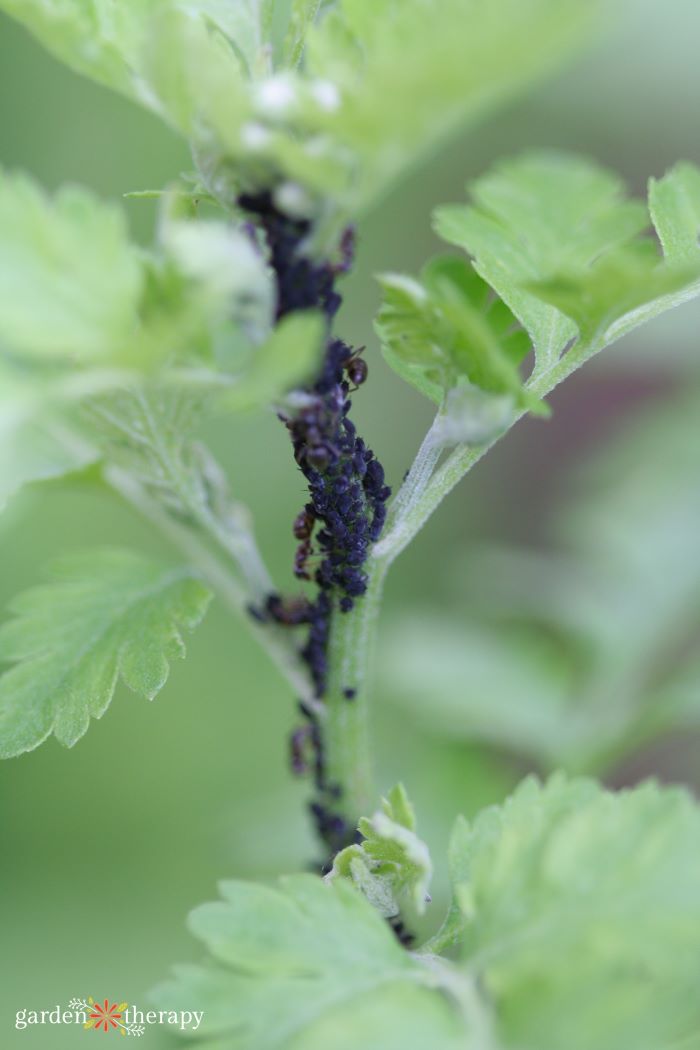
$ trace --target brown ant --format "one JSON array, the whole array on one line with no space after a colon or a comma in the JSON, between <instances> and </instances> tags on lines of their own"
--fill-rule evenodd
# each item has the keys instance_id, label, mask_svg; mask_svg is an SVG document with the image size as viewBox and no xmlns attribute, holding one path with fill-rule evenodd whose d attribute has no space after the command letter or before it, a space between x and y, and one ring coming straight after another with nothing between
<instances>
[{"instance_id":1,"label":"brown ant","mask_svg":"<svg viewBox=\"0 0 700 1050\"><path fill-rule=\"evenodd\" d=\"M311 611L311 604L307 598L302 596L298 597L283 598L277 594L270 594L266 602L266 610L275 622L283 626L294 627L309 622Z\"/></svg>"},{"instance_id":2,"label":"brown ant","mask_svg":"<svg viewBox=\"0 0 700 1050\"><path fill-rule=\"evenodd\" d=\"M299 540L308 540L311 536L316 520L316 515L313 506L308 503L295 519L293 527L293 535Z\"/></svg>"},{"instance_id":3,"label":"brown ant","mask_svg":"<svg viewBox=\"0 0 700 1050\"><path fill-rule=\"evenodd\" d=\"M313 445L306 450L304 457L307 464L316 471L323 472L327 469L331 462L333 457L333 450L322 444Z\"/></svg>"},{"instance_id":4,"label":"brown ant","mask_svg":"<svg viewBox=\"0 0 700 1050\"><path fill-rule=\"evenodd\" d=\"M348 378L353 385L353 389L356 390L367 380L368 374L368 364L361 356L367 347L363 346L354 352L343 365L343 369L347 374Z\"/></svg>"},{"instance_id":5,"label":"brown ant","mask_svg":"<svg viewBox=\"0 0 700 1050\"><path fill-rule=\"evenodd\" d=\"M295 730L290 736L289 741L290 756L292 772L297 776L304 776L309 770L308 752L309 746L312 742L312 726L305 725Z\"/></svg>"},{"instance_id":6,"label":"brown ant","mask_svg":"<svg viewBox=\"0 0 700 1050\"><path fill-rule=\"evenodd\" d=\"M340 243L340 259L332 266L332 270L335 275L345 274L351 269L355 251L355 232L353 226L349 226L343 231Z\"/></svg>"},{"instance_id":7,"label":"brown ant","mask_svg":"<svg viewBox=\"0 0 700 1050\"><path fill-rule=\"evenodd\" d=\"M308 580L311 578L307 570L307 562L312 552L311 537L317 518L312 505L308 503L295 519L293 527L293 534L298 540L302 541L297 548L294 560L294 573L297 578Z\"/></svg>"},{"instance_id":8,"label":"brown ant","mask_svg":"<svg viewBox=\"0 0 700 1050\"><path fill-rule=\"evenodd\" d=\"M307 563L312 551L312 545L309 537L301 542L297 548L294 559L294 575L299 579L310 580L311 577L307 569Z\"/></svg>"}]
</instances>

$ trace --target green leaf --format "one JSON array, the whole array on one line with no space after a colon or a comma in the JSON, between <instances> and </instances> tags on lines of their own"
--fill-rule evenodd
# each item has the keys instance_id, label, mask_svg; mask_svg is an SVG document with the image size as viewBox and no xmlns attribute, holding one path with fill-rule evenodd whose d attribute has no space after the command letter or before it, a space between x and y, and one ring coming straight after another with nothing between
<instances>
[{"instance_id":1,"label":"green leaf","mask_svg":"<svg viewBox=\"0 0 700 1050\"><path fill-rule=\"evenodd\" d=\"M484 811L472 826L458 822L451 847L455 897L462 916L461 964L481 979L494 1001L506 1044L543 1049L606 1050L612 1046L656 1050L661 1046L695 1045L700 1029L700 1006L694 993L700 973L700 810L687 793L651 784L615 795L590 782L556 776L543 786L528 779L504 805Z\"/></svg>"},{"instance_id":2,"label":"green leaf","mask_svg":"<svg viewBox=\"0 0 700 1050\"><path fill-rule=\"evenodd\" d=\"M263 41L258 0L238 0L233 5L225 0L131 0L117 5L110 0L0 0L0 8L26 26L50 51L76 71L125 94L163 116L186 134L193 132L193 119L196 114L216 128L241 94L241 74L262 62ZM170 52L172 67L167 70L165 57ZM215 95L217 88L231 93Z\"/></svg>"},{"instance_id":3,"label":"green leaf","mask_svg":"<svg viewBox=\"0 0 700 1050\"><path fill-rule=\"evenodd\" d=\"M62 421L45 413L40 420L31 414L20 418L11 407L5 411L5 405L0 403L0 512L4 509L9 499L27 484L56 479L81 470L97 460L98 453L89 446L70 447L61 441Z\"/></svg>"},{"instance_id":4,"label":"green leaf","mask_svg":"<svg viewBox=\"0 0 700 1050\"><path fill-rule=\"evenodd\" d=\"M349 190L354 207L364 207L412 164L436 147L466 120L484 112L538 76L553 70L592 24L598 5L569 0L442 0L438 18L431 0L342 0L308 33L306 53L309 73L337 87L341 101L331 114L317 120L357 161L358 172Z\"/></svg>"},{"instance_id":5,"label":"green leaf","mask_svg":"<svg viewBox=\"0 0 700 1050\"><path fill-rule=\"evenodd\" d=\"M54 565L51 582L22 593L11 605L13 616L0 630L0 661L15 663L0 679L0 756L9 758L37 747L53 732L60 742L71 747L86 731L91 717L101 718L110 703L119 677L134 691L152 700L167 681L170 658L185 655L181 631L194 628L203 616L211 595L188 569L164 569L129 551L107 550L66 558Z\"/></svg>"},{"instance_id":6,"label":"green leaf","mask_svg":"<svg viewBox=\"0 0 700 1050\"><path fill-rule=\"evenodd\" d=\"M345 848L336 855L331 871L326 878L330 883L342 878L351 881L380 914L388 919L401 914L402 902L407 900L418 914L422 914L429 899L428 891L432 874L432 864L427 846L417 837L415 814L404 788L400 783L389 794L373 817L362 819L358 825L364 841Z\"/></svg>"},{"instance_id":7,"label":"green leaf","mask_svg":"<svg viewBox=\"0 0 700 1050\"><path fill-rule=\"evenodd\" d=\"M534 378L547 374L570 344L576 343L580 362L656 315L700 294L700 255L686 251L688 243L697 241L697 216L691 207L679 212L679 182L690 192L692 177L688 170L673 175L657 197L674 199L674 218L669 217L670 204L656 209L661 232L677 246L679 233L669 234L669 223L687 222L684 252L673 251L662 261L652 241L640 235L650 221L642 203L625 200L621 181L589 162L576 157L550 153L533 153L502 164L471 186L472 205L443 206L435 212L436 231L447 240L464 248L473 257L475 268L512 309L532 337L537 361Z\"/></svg>"},{"instance_id":8,"label":"green leaf","mask_svg":"<svg viewBox=\"0 0 700 1050\"><path fill-rule=\"evenodd\" d=\"M441 1050L469 1050L483 1045L472 1041L469 1024L434 987L438 982L429 966L403 950L389 927L357 891L342 880L330 885L313 876L300 875L282 879L277 889L235 881L221 884L222 902L204 905L191 913L190 928L203 941L212 957L200 966L178 966L173 979L155 990L155 999L162 1010L205 1009L203 1021L195 1036L207 1046L239 1050L315 1050L332 1045L335 1050L351 1050L359 1045L381 1045L382 1050L423 1050L428 1046Z\"/></svg>"},{"instance_id":9,"label":"green leaf","mask_svg":"<svg viewBox=\"0 0 700 1050\"><path fill-rule=\"evenodd\" d=\"M260 343L270 334L274 315L274 285L264 259L241 229L219 222L189 220L168 216L182 200L175 191L165 197L158 249L149 253L129 242L123 214L79 189L64 189L51 201L34 183L22 176L0 175L0 336L6 348L39 364L61 365L68 373L77 361L94 367L115 366L145 372L187 360L225 368L249 342Z\"/></svg>"},{"instance_id":10,"label":"green leaf","mask_svg":"<svg viewBox=\"0 0 700 1050\"><path fill-rule=\"evenodd\" d=\"M476 270L510 307L531 336L539 361L545 365L556 360L575 334L575 326L553 306L543 304L530 287L535 281L545 281L557 274L581 271L610 249L626 243L649 224L646 211L641 203L624 200L622 180L580 157L550 152L537 152L504 162L469 186L472 205L445 205L435 211L435 228L442 238L465 249L473 257Z\"/></svg>"},{"instance_id":11,"label":"green leaf","mask_svg":"<svg viewBox=\"0 0 700 1050\"><path fill-rule=\"evenodd\" d=\"M144 97L134 76L143 23L160 0L132 0L128 3L114 4L106 0L0 0L0 8L27 27L46 48L76 71L92 78L103 84L132 96Z\"/></svg>"},{"instance_id":12,"label":"green leaf","mask_svg":"<svg viewBox=\"0 0 700 1050\"><path fill-rule=\"evenodd\" d=\"M680 267L661 263L651 243L641 243L604 256L579 274L566 274L530 284L528 288L544 301L556 307L575 322L582 342L588 346L605 345L666 309L677 304L677 293L683 293L697 283L700 272L700 258L695 267ZM625 322L623 329L613 327L621 319ZM645 308L642 317L635 316L640 308ZM693 290L693 295L700 293L700 286Z\"/></svg>"},{"instance_id":13,"label":"green leaf","mask_svg":"<svg viewBox=\"0 0 700 1050\"><path fill-rule=\"evenodd\" d=\"M491 442L507 430L514 418L516 402L511 394L496 395L487 392L464 381L460 381L457 386L448 391L440 413L432 431L434 439L443 449L465 444L478 445ZM533 401L533 411L537 414L546 415L546 406Z\"/></svg>"},{"instance_id":14,"label":"green leaf","mask_svg":"<svg viewBox=\"0 0 700 1050\"><path fill-rule=\"evenodd\" d=\"M4 509L9 499L27 483L51 479L84 467L96 458L96 453L89 446L78 443L67 445L58 438L65 424L39 378L34 376L34 370L23 369L0 352L0 512Z\"/></svg>"},{"instance_id":15,"label":"green leaf","mask_svg":"<svg viewBox=\"0 0 700 1050\"><path fill-rule=\"evenodd\" d=\"M385 296L375 324L386 360L402 377L439 404L444 403L450 392L466 385L497 397L497 418L509 419L515 406L539 409L538 402L524 391L518 367L530 348L529 340L506 305L492 295L488 287L467 262L455 257L445 256L432 259L422 271L420 282L397 274L380 278ZM466 426L469 422L469 398L458 394L446 407L447 423L458 429L461 411Z\"/></svg>"},{"instance_id":16,"label":"green leaf","mask_svg":"<svg viewBox=\"0 0 700 1050\"><path fill-rule=\"evenodd\" d=\"M191 140L199 166L212 193L228 205L242 186L297 184L292 191L310 191L307 209L336 232L349 215L376 199L406 168L454 132L465 120L481 114L535 78L555 68L590 26L598 4L579 0L443 0L438 19L431 0L349 0L294 0L281 65L274 66L272 0L135 0L117 5L110 0L0 0L0 7L26 26L45 46L74 69L124 93L161 115Z\"/></svg>"},{"instance_id":17,"label":"green leaf","mask_svg":"<svg viewBox=\"0 0 700 1050\"><path fill-rule=\"evenodd\" d=\"M227 342L233 342L231 352L235 353L240 337L257 345L270 335L274 321L275 289L269 268L245 231L222 222L171 218L163 222L161 236L163 248L185 282L183 303L195 319L199 316L201 326L210 330L220 365L226 369Z\"/></svg>"},{"instance_id":18,"label":"green leaf","mask_svg":"<svg viewBox=\"0 0 700 1050\"><path fill-rule=\"evenodd\" d=\"M236 379L235 384L220 400L223 406L237 410L246 410L280 401L284 396L309 380L320 363L322 354L325 323L321 315L314 311L300 311L289 315L279 322L266 342L251 352L247 364Z\"/></svg>"},{"instance_id":19,"label":"green leaf","mask_svg":"<svg viewBox=\"0 0 700 1050\"><path fill-rule=\"evenodd\" d=\"M0 173L0 338L8 348L40 358L92 361L125 356L136 329L143 277L139 252L129 243L122 213L80 189L64 188L52 201L27 177Z\"/></svg>"},{"instance_id":20,"label":"green leaf","mask_svg":"<svg viewBox=\"0 0 700 1050\"><path fill-rule=\"evenodd\" d=\"M162 5L144 29L144 40L140 59L143 76L149 86L161 114L184 135L199 142L215 136L225 142L236 132L246 117L250 108L244 72L256 49L254 23L249 22L249 4L226 4L214 1L207 4ZM234 31L239 27L241 34L235 47L232 39L224 35L223 26ZM211 13L214 9L223 16L213 22ZM232 18L226 17L225 7L231 12ZM244 23L236 27L236 17Z\"/></svg>"},{"instance_id":21,"label":"green leaf","mask_svg":"<svg viewBox=\"0 0 700 1050\"><path fill-rule=\"evenodd\" d=\"M670 261L682 264L697 263L700 246L698 240L700 229L700 170L694 165L687 163L679 163L660 180L651 179L649 186L649 202L652 219L663 248L665 257Z\"/></svg>"},{"instance_id":22,"label":"green leaf","mask_svg":"<svg viewBox=\"0 0 700 1050\"><path fill-rule=\"evenodd\" d=\"M210 491L203 460L205 450L195 439L196 429L204 417L209 397L183 384L164 385L151 383L110 392L89 400L84 409L83 415L90 438L100 450L106 463L116 465L137 481L143 490L180 521L192 522L200 513L203 518L209 508Z\"/></svg>"},{"instance_id":23,"label":"green leaf","mask_svg":"<svg viewBox=\"0 0 700 1050\"><path fill-rule=\"evenodd\" d=\"M292 0L290 19L284 45L284 64L292 68L300 64L303 54L307 33L317 18L322 7L329 4L329 0Z\"/></svg>"}]
</instances>

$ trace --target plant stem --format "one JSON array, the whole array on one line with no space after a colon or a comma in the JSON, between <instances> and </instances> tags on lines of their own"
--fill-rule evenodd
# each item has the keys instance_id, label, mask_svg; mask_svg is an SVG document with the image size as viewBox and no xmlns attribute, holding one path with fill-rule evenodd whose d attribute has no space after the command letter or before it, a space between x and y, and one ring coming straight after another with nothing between
<instances>
[{"instance_id":1,"label":"plant stem","mask_svg":"<svg viewBox=\"0 0 700 1050\"><path fill-rule=\"evenodd\" d=\"M354 826L359 817L369 812L375 798L373 783L369 723L369 691L376 638L376 630L385 573L376 567L370 576L367 592L349 613L335 612L329 644L329 673L323 720L325 757L328 782L340 784L342 791L339 808L346 820ZM346 690L355 690L351 698L347 697Z\"/></svg>"},{"instance_id":2,"label":"plant stem","mask_svg":"<svg viewBox=\"0 0 700 1050\"><path fill-rule=\"evenodd\" d=\"M514 416L508 428L488 442L480 446L458 445L433 474L429 473L420 462L427 459L423 444L414 465L392 504L387 531L373 549L372 558L384 565L384 571L415 537L443 500L469 471L527 412L521 408ZM568 352L565 357L534 377L527 387L529 391L543 398L601 348L598 344L581 344ZM433 448L433 466L437 461L441 451L438 446L436 456ZM434 423L426 441L434 430Z\"/></svg>"}]
</instances>

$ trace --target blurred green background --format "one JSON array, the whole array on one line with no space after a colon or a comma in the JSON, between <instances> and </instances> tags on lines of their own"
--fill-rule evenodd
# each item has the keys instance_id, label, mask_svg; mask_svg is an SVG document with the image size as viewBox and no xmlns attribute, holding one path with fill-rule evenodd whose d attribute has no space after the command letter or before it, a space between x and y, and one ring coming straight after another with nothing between
<instances>
[{"instance_id":1,"label":"blurred green background","mask_svg":"<svg viewBox=\"0 0 700 1050\"><path fill-rule=\"evenodd\" d=\"M315 852L302 810L307 788L291 781L286 764L286 737L294 721L292 697L240 626L215 605L161 697L149 705L120 687L113 706L71 753L51 740L38 751L0 766L0 824L2 832L2 957L0 1046L74 1048L77 1031L66 1027L13 1030L15 1010L47 1008L87 994L146 1005L146 991L175 961L194 958L198 950L183 926L190 907L213 896L218 877L265 877L306 865ZM426 644L406 715L399 665L406 612L429 643L437 620L474 637L474 617L494 618L493 609L480 609L495 569L475 554L485 542L532 547L554 561L568 528L560 526L574 477L589 457L599 458L635 416L645 417L696 382L698 306L665 318L591 366L554 397L552 421L522 423L453 495L392 572L382 629L391 643L382 662L377 718L379 779L384 789L400 776L407 784L439 868L453 816L501 798L528 768L546 769L557 750L506 742L499 727L481 732L491 743L469 743L470 706L459 712L462 694L499 687L486 668L484 685L462 681L459 657ZM357 417L395 485L408 466L429 420L429 408L385 368L378 354L370 322L379 297L371 274L389 268L414 272L436 245L429 226L432 205L462 198L464 182L498 158L531 146L555 146L585 152L620 171L637 193L679 157L700 162L698 127L700 6L693 0L626 0L603 37L565 71L469 133L409 178L360 226L357 273L347 282L341 329L352 342L368 344L371 382L356 398ZM0 163L30 171L49 187L77 180L114 199L130 190L159 187L191 164L182 145L148 115L59 67L10 21L0 17ZM1 524L1 602L37 580L42 564L56 554L102 543L130 544L167 559L175 556L129 509L85 484L49 484L16 500ZM209 435L238 497L252 505L262 546L280 585L290 582L291 522L304 497L284 433L273 417L218 424ZM679 730L652 744L647 726L638 730L639 742L588 763L618 784L650 774L700 784L690 696ZM508 592L496 620L534 645L550 679L564 659L560 693L569 704L574 671L585 677L593 657L585 646L571 656L571 638L543 628L544 613L525 629L528 614ZM643 423L618 462L625 478L635 471L634 448L650 467L628 509L611 508L612 522L643 529L654 561L655 476L666 480L670 455ZM657 544L694 564L700 549L697 497L680 503ZM698 492L700 440L694 434L700 398L690 396L681 443L687 449L674 493ZM581 513L591 500L603 523L620 479L592 468L578 487ZM675 647L669 645L669 661L685 666L700 586L685 578ZM136 236L148 239L155 220L152 202L134 201L125 203ZM431 727L431 705L447 674L458 711ZM643 577L633 599L654 616L658 581ZM432 921L438 923L444 905L445 881L438 877ZM585 557L593 560L606 531L593 527ZM576 606L578 578L564 577L564 600ZM616 703L616 690L597 702L603 712ZM164 1037L151 1028L143 1042L156 1047ZM497 699L507 722L510 694Z\"/></svg>"}]
</instances>

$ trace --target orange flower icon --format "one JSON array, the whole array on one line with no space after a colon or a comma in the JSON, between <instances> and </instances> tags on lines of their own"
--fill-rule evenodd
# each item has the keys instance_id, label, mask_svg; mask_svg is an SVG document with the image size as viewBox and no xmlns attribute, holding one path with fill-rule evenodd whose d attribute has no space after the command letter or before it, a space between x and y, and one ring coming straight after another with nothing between
<instances>
[{"instance_id":1,"label":"orange flower icon","mask_svg":"<svg viewBox=\"0 0 700 1050\"><path fill-rule=\"evenodd\" d=\"M92 1011L84 1025L85 1029L93 1028L97 1031L101 1030L107 1032L111 1029L120 1029L125 1034L121 1020L123 1012L129 1005L125 1002L120 1004L114 1003L110 1004L108 998L101 1004L95 1002L89 997L89 1003Z\"/></svg>"}]
</instances>

